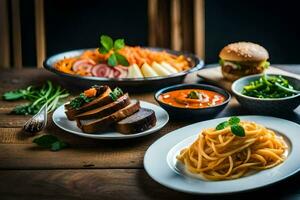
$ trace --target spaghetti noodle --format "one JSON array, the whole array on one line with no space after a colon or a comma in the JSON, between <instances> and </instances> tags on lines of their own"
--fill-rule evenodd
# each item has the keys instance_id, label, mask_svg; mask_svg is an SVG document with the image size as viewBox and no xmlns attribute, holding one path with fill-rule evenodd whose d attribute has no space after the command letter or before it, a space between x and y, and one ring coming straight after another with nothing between
<instances>
[{"instance_id":1,"label":"spaghetti noodle","mask_svg":"<svg viewBox=\"0 0 300 200\"><path fill-rule=\"evenodd\" d=\"M245 132L245 137L238 137L232 133L230 127L227 127L221 130L216 130L215 128L211 128L203 130L194 143L187 148L182 150L176 158L183 163L188 171L192 173L197 174L208 180L218 180L235 179L240 177L252 170L262 170L271 168L281 163L285 160L285 153L287 146L282 137L278 137L273 131L253 122L242 121L238 124L244 128Z\"/></svg>"}]
</instances>

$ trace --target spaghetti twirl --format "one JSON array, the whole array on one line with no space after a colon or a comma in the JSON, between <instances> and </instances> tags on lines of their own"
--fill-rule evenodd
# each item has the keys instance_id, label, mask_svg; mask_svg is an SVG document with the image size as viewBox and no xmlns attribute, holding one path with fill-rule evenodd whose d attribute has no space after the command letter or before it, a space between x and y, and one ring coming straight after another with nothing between
<instances>
[{"instance_id":1,"label":"spaghetti twirl","mask_svg":"<svg viewBox=\"0 0 300 200\"><path fill-rule=\"evenodd\" d=\"M281 163L285 160L285 153L287 146L282 138L276 135L273 131L253 122L242 121L240 124L245 130L245 137L238 137L232 133L230 127L227 127L221 130L216 130L215 128L211 128L203 130L194 143L187 148L182 150L176 158L183 163L188 171L192 173L197 174L208 180L222 180L239 178L252 170L262 170L271 168Z\"/></svg>"}]
</instances>

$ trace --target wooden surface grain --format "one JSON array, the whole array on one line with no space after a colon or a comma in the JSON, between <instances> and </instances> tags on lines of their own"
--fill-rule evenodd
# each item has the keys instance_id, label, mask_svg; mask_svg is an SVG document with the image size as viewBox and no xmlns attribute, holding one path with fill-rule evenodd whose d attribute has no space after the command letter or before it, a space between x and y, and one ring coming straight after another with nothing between
<instances>
[{"instance_id":1,"label":"wooden surface grain","mask_svg":"<svg viewBox=\"0 0 300 200\"><path fill-rule=\"evenodd\" d=\"M29 117L9 114L12 109L21 102L8 102L0 100L0 199L198 199L199 197L170 190L158 184L147 175L143 168L143 158L146 150L152 143L162 136L172 131L197 121L205 120L210 118L190 119L184 121L171 119L169 123L163 129L156 133L142 138L118 141L96 140L76 136L61 130L54 125L49 114L48 126L38 136L45 134L52 134L69 143L70 147L58 152L53 152L36 146L32 143L33 137L25 136L21 128ZM75 95L79 92L64 83L62 79L42 69L23 69L21 70L2 70L0 74L0 94L6 91L19 88L23 88L29 85L42 83L46 80L51 80L66 87ZM296 186L300 184L300 175L295 175L286 181L267 188L261 189L255 192L251 192L235 195L209 196L201 196L201 199L228 199L253 198L265 192L271 192L281 197L296 199L300 196L300 188ZM237 101L233 98L226 109L214 117L221 117L235 115L245 115L249 113L241 108ZM153 93L131 93L131 97L154 103ZM281 117L300 123L300 108L294 112ZM202 82L195 74L187 78L186 82ZM287 190L281 192L278 188L288 185L290 181L298 184L290 184Z\"/></svg>"}]
</instances>

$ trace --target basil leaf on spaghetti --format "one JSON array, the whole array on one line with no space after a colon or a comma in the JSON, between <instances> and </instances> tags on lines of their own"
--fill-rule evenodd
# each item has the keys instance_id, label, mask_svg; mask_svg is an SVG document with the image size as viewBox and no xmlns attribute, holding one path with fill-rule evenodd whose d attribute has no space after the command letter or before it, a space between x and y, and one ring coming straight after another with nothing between
<instances>
[{"instance_id":1,"label":"basil leaf on spaghetti","mask_svg":"<svg viewBox=\"0 0 300 200\"><path fill-rule=\"evenodd\" d=\"M243 127L237 124L233 125L231 127L231 132L235 135L240 137L244 137L245 135L245 131Z\"/></svg>"}]
</instances>

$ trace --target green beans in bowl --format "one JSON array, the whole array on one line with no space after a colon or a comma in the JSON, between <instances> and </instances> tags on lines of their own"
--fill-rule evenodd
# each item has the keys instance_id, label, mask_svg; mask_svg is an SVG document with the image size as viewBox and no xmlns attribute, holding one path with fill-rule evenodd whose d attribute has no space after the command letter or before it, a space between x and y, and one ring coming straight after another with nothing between
<instances>
[{"instance_id":1,"label":"green beans in bowl","mask_svg":"<svg viewBox=\"0 0 300 200\"><path fill-rule=\"evenodd\" d=\"M294 77L282 75L274 74L258 74L244 77L237 80L233 83L231 88L239 103L244 107L250 111L258 113L270 113L268 114L277 113L283 113L292 111L298 107L300 103L300 79Z\"/></svg>"}]
</instances>

